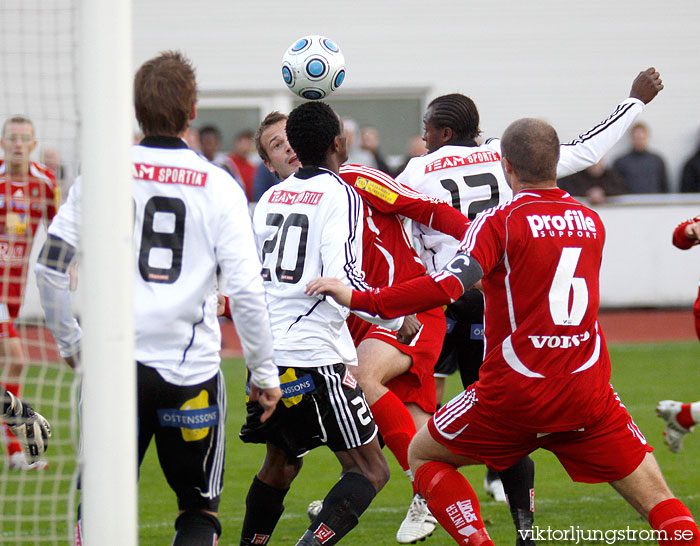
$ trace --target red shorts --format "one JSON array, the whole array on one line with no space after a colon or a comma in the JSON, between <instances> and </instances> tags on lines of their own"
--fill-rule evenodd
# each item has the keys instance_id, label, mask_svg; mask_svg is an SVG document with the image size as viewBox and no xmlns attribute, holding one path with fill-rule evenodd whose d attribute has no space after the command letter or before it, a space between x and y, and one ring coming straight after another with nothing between
<instances>
[{"instance_id":1,"label":"red shorts","mask_svg":"<svg viewBox=\"0 0 700 546\"><path fill-rule=\"evenodd\" d=\"M499 421L498 417L478 403L475 389L473 385L439 410L428 423L428 428L433 438L453 452L482 462L495 471L505 470L538 448L547 449L554 454L574 481L588 483L610 482L626 477L640 465L647 452L653 451L610 385L603 418L590 427L575 431L544 434L521 430Z\"/></svg>"},{"instance_id":2,"label":"red shorts","mask_svg":"<svg viewBox=\"0 0 700 546\"><path fill-rule=\"evenodd\" d=\"M0 339L15 338L20 337L13 325L13 320L16 316L16 310L13 315L8 308L7 304L0 303Z\"/></svg>"},{"instance_id":3,"label":"red shorts","mask_svg":"<svg viewBox=\"0 0 700 546\"><path fill-rule=\"evenodd\" d=\"M352 315L353 320L348 319L348 325L357 346L363 339L377 339L393 346L403 353L409 355L412 359L412 366L408 371L390 380L386 385L403 403L415 403L424 411L428 413L434 413L437 406L433 370L441 351L446 329L444 313L440 308L416 314L423 327L409 346L398 342L395 334L387 329L372 325Z\"/></svg>"}]
</instances>

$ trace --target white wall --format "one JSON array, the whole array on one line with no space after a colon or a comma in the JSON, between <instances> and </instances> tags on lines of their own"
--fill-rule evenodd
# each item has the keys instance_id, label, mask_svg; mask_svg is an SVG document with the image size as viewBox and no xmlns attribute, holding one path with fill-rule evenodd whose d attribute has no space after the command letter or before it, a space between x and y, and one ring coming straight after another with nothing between
<instances>
[{"instance_id":1,"label":"white wall","mask_svg":"<svg viewBox=\"0 0 700 546\"><path fill-rule=\"evenodd\" d=\"M346 58L348 74L340 93L392 88L429 88L428 99L447 92L459 91L474 98L480 110L484 135L497 136L515 118L526 116L544 117L554 124L563 140L569 140L605 117L619 100L625 97L636 73L652 65L660 69L666 88L640 118L652 127L651 146L667 158L673 183L677 183L681 164L696 146L700 123L700 3L695 0L658 1L590 0L581 3L559 0L480 2L457 0L392 2L361 0L345 3L314 0L299 2L274 0L262 1L208 0L202 3L165 0L134 0L135 62L139 63L163 49L182 48L196 63L202 91L230 93L261 92L289 96L281 81L280 62L284 50L299 36L316 33L328 36L340 43Z\"/></svg>"}]
</instances>

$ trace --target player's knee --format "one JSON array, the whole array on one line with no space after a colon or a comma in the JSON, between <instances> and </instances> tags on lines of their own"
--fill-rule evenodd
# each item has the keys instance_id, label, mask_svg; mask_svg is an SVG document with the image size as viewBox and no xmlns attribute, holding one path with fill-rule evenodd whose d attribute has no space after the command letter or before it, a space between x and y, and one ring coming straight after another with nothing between
<instances>
[{"instance_id":1,"label":"player's knee","mask_svg":"<svg viewBox=\"0 0 700 546\"><path fill-rule=\"evenodd\" d=\"M221 534L222 530L219 520L214 514L200 510L186 510L176 518L175 524L176 534L172 546L210 546L217 543L218 538Z\"/></svg>"},{"instance_id":2,"label":"player's knee","mask_svg":"<svg viewBox=\"0 0 700 546\"><path fill-rule=\"evenodd\" d=\"M286 456L272 461L267 457L257 475L259 480L268 485L277 489L288 489L298 474L301 468L303 463L302 459L289 460Z\"/></svg>"}]
</instances>

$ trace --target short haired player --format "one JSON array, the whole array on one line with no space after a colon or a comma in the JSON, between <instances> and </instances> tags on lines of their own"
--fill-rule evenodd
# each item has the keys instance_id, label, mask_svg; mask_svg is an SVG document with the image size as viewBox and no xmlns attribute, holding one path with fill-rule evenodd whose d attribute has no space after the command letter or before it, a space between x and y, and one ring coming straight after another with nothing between
<instances>
[{"instance_id":1,"label":"short haired player","mask_svg":"<svg viewBox=\"0 0 700 546\"><path fill-rule=\"evenodd\" d=\"M18 317L24 295L31 251L36 232L41 223L48 224L56 213L59 201L59 194L54 175L46 166L31 160L31 155L37 146L34 124L28 116L16 115L4 121L0 143L5 155L0 162L0 358L2 362L2 381L5 388L16 396L20 394L23 373L27 364L27 356L14 323ZM28 462L18 440L5 430L5 441L9 458L9 468L16 470L26 469L41 470L48 466L45 460L35 458L32 464Z\"/></svg>"},{"instance_id":2,"label":"short haired player","mask_svg":"<svg viewBox=\"0 0 700 546\"><path fill-rule=\"evenodd\" d=\"M500 166L501 152L500 139L489 139L481 145L478 140L481 133L479 113L474 101L464 95L454 93L438 97L429 104L424 117L424 138L428 151L426 155L411 159L397 180L417 191L448 202L472 220L477 213L508 201L513 196ZM651 68L640 73L633 81L629 97L621 102L609 117L571 142L562 145L556 174L560 177L583 169L598 161L620 138L644 107L663 88L658 72ZM483 298L477 290L468 290L459 300L448 306L445 313L448 320L448 332L436 369L436 375L446 375L458 367L465 387L477 379L484 354L483 337ZM504 486L499 487L498 474L489 470L484 483L487 491L503 501L503 488L517 530L527 530L533 523L534 463L527 458L499 474ZM421 258L428 272L440 271L457 250L457 242L427 225L413 224L414 240L419 241ZM532 543L521 539L519 533L518 544L523 546Z\"/></svg>"},{"instance_id":3,"label":"short haired player","mask_svg":"<svg viewBox=\"0 0 700 546\"><path fill-rule=\"evenodd\" d=\"M604 337L597 319L599 304L599 277L605 233L600 217L555 185L560 149L557 133L548 123L527 117L508 126L502 138L502 166L515 198L476 216L454 256L442 270L407 283L370 292L352 292L333 279L320 279L308 285L309 294L327 293L337 297L340 303L388 316L416 311L453 301L480 280L486 300L486 356L477 381L443 407L415 437L408 452L418 485L434 515L458 544L488 546L493 544L485 527L475 492L456 468L480 463L501 471L539 448L547 449L557 457L573 480L588 483L608 482L659 532L660 544L700 544L700 532L689 510L671 493L645 439L610 385L611 365Z\"/></svg>"},{"instance_id":4,"label":"short haired player","mask_svg":"<svg viewBox=\"0 0 700 546\"><path fill-rule=\"evenodd\" d=\"M420 332L409 345L401 343L395 333L377 325L373 325L354 315L348 316L347 323L358 353L358 365L354 373L366 397L382 438L413 483L408 460L408 446L417 429L421 427L436 410L435 387L432 372L442 345L445 329L444 315L439 308L417 315L421 325ZM422 275L426 272L405 234L402 217L427 224L460 239L468 226L468 220L458 211L446 203L420 194L400 184L379 170L362 165L341 165L339 175L362 199L364 221L362 263L366 282L372 286L386 286ZM272 111L262 122L256 134L256 147L266 166L284 180L300 168L297 156L289 144L285 130L287 115ZM415 491L406 517L397 531L397 542L411 543L429 536L435 529L436 523L421 496Z\"/></svg>"},{"instance_id":5,"label":"short haired player","mask_svg":"<svg viewBox=\"0 0 700 546\"><path fill-rule=\"evenodd\" d=\"M276 362L280 369L283 397L274 416L262 426L257 420L258 408L249 404L247 421L241 433L243 441L266 443L266 458L251 485L247 498L241 545L267 543L284 509L283 500L302 465L302 457L313 448L326 445L334 452L342 467L341 478L326 495L322 508L300 540L299 545L336 544L357 524L360 516L389 478L389 470L377 438L377 429L363 392L354 376L358 357L345 321L350 311L332 301L310 297L303 293L306 283L322 272L332 272L348 285L361 290L367 288L361 269L363 231L361 198L338 175L340 166L347 158L346 138L338 115L324 102L308 102L292 110L281 134L285 147L287 138L295 153L287 159L290 165L297 157L302 168L290 170L291 175L264 193L255 208L254 223L256 239L263 263L263 276L272 323ZM363 318L384 327L386 331L413 334L418 326L416 319L390 322L363 314ZM269 148L272 155L278 152L274 145Z\"/></svg>"},{"instance_id":6,"label":"short haired player","mask_svg":"<svg viewBox=\"0 0 700 546\"><path fill-rule=\"evenodd\" d=\"M134 291L135 357L137 368L138 432L138 456L140 464L152 439L156 442L161 467L177 498L178 508L173 545L215 545L222 530L217 515L222 488L225 451L226 392L220 365L221 335L217 318L217 268L221 271L220 291L228 296L250 375L251 399L257 399L263 410L263 420L270 416L280 398L279 379L273 360L271 330L245 194L226 172L189 148L183 139L196 113L197 88L194 69L189 60L177 52L166 52L142 64L134 80L136 116L145 137L132 148L134 216ZM41 252L36 269L41 300L49 326L65 359L74 364L80 355L81 330L71 314L68 269L80 245L81 199L82 180L78 178L50 227L49 238Z\"/></svg>"}]
</instances>

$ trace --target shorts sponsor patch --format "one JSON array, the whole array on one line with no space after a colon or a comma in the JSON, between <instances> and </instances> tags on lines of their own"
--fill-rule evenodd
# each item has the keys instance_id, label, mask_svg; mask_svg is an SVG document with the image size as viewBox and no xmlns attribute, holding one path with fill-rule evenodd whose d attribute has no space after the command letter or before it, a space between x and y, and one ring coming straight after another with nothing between
<instances>
[{"instance_id":1,"label":"shorts sponsor patch","mask_svg":"<svg viewBox=\"0 0 700 546\"><path fill-rule=\"evenodd\" d=\"M342 384L349 388L353 390L357 387L357 381L348 369L346 369L342 382Z\"/></svg>"},{"instance_id":2,"label":"shorts sponsor patch","mask_svg":"<svg viewBox=\"0 0 700 546\"><path fill-rule=\"evenodd\" d=\"M470 333L470 339L475 340L484 340L484 328L483 324L471 324Z\"/></svg>"},{"instance_id":3,"label":"shorts sponsor patch","mask_svg":"<svg viewBox=\"0 0 700 546\"><path fill-rule=\"evenodd\" d=\"M456 321L445 316L446 320L446 334L447 334L451 333L454 329L456 324Z\"/></svg>"},{"instance_id":4,"label":"shorts sponsor patch","mask_svg":"<svg viewBox=\"0 0 700 546\"><path fill-rule=\"evenodd\" d=\"M209 396L207 391L202 390L198 396L185 402L179 409L159 409L157 412L160 425L164 427L171 427L180 428L184 441L188 442L201 440L208 435L210 427L217 425L219 422L219 410L218 406L209 406Z\"/></svg>"},{"instance_id":5,"label":"shorts sponsor patch","mask_svg":"<svg viewBox=\"0 0 700 546\"><path fill-rule=\"evenodd\" d=\"M314 537L322 544L324 544L328 541L334 536L335 536L335 532L331 529L323 522L317 529L314 533Z\"/></svg>"},{"instance_id":6,"label":"shorts sponsor patch","mask_svg":"<svg viewBox=\"0 0 700 546\"><path fill-rule=\"evenodd\" d=\"M304 394L315 390L315 385L311 376L307 375L297 378L296 373L294 369L288 369L280 377L282 396L283 402L287 408L300 403Z\"/></svg>"}]
</instances>

